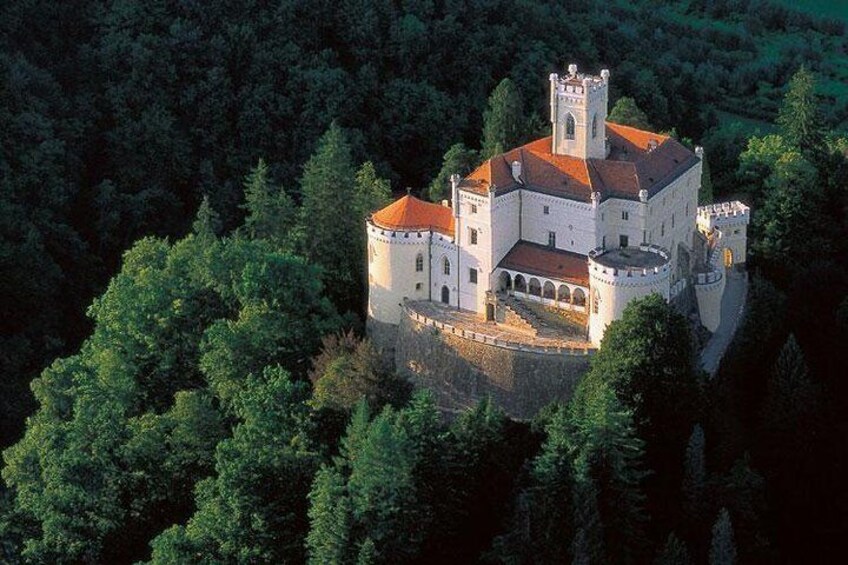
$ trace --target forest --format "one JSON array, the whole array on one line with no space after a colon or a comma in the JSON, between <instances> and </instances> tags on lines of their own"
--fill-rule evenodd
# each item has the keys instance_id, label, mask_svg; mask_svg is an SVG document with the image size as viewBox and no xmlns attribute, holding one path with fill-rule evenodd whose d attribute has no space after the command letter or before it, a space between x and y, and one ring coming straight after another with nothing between
<instances>
[{"instance_id":1,"label":"forest","mask_svg":"<svg viewBox=\"0 0 848 565\"><path fill-rule=\"evenodd\" d=\"M845 20L807 14L769 0L363 1L206 2L167 0L8 0L0 5L0 316L0 563L787 563L827 561L848 551L848 350L848 43ZM426 391L416 391L384 365L364 335L365 217L407 189L440 200L450 173L465 173L488 156L546 133L547 77L572 61L587 70L611 69L611 121L662 131L706 148L702 200L740 198L753 208L746 314L715 379L698 372L688 322L660 300L637 301L613 326L570 402L548 406L532 422L514 422L488 401L446 422Z\"/></svg>"}]
</instances>

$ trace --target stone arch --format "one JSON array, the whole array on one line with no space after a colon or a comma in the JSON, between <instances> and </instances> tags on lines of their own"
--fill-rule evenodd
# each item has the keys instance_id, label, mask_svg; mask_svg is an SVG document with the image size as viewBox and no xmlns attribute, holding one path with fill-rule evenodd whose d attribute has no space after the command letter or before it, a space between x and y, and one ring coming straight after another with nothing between
<instances>
[{"instance_id":1,"label":"stone arch","mask_svg":"<svg viewBox=\"0 0 848 565\"><path fill-rule=\"evenodd\" d=\"M498 290L505 292L512 292L512 278L509 272L505 271L501 271L499 275L498 284Z\"/></svg>"},{"instance_id":2,"label":"stone arch","mask_svg":"<svg viewBox=\"0 0 848 565\"><path fill-rule=\"evenodd\" d=\"M582 288L575 288L572 294L572 303L577 306L585 306L586 301L586 297L585 293Z\"/></svg>"},{"instance_id":3,"label":"stone arch","mask_svg":"<svg viewBox=\"0 0 848 565\"><path fill-rule=\"evenodd\" d=\"M539 297L541 297L541 285L539 280L535 278L530 278L528 285L528 294Z\"/></svg>"},{"instance_id":4,"label":"stone arch","mask_svg":"<svg viewBox=\"0 0 848 565\"><path fill-rule=\"evenodd\" d=\"M523 275L517 274L514 279L513 286L514 291L516 292L527 293L527 284L525 279Z\"/></svg>"},{"instance_id":5,"label":"stone arch","mask_svg":"<svg viewBox=\"0 0 848 565\"><path fill-rule=\"evenodd\" d=\"M571 293L569 287L566 285L560 285L558 289L557 296L557 301L564 303L571 303Z\"/></svg>"},{"instance_id":6,"label":"stone arch","mask_svg":"<svg viewBox=\"0 0 848 565\"><path fill-rule=\"evenodd\" d=\"M441 289L441 302L445 304L450 304L450 291L448 287L449 286L443 285Z\"/></svg>"},{"instance_id":7,"label":"stone arch","mask_svg":"<svg viewBox=\"0 0 848 565\"><path fill-rule=\"evenodd\" d=\"M574 116L570 113L566 113L566 119L565 138L571 140L575 139L576 122Z\"/></svg>"},{"instance_id":8,"label":"stone arch","mask_svg":"<svg viewBox=\"0 0 848 565\"><path fill-rule=\"evenodd\" d=\"M443 255L442 258L441 262L443 270L443 274L446 275L450 275L451 273L451 264L449 258L445 255Z\"/></svg>"},{"instance_id":9,"label":"stone arch","mask_svg":"<svg viewBox=\"0 0 848 565\"><path fill-rule=\"evenodd\" d=\"M556 291L554 285L550 281L546 281L543 286L543 291L542 296L546 299L555 300L556 296Z\"/></svg>"},{"instance_id":10,"label":"stone arch","mask_svg":"<svg viewBox=\"0 0 848 565\"><path fill-rule=\"evenodd\" d=\"M422 253L418 253L416 256L415 261L415 271L418 272L422 272L423 270L423 266L424 262L423 255Z\"/></svg>"},{"instance_id":11,"label":"stone arch","mask_svg":"<svg viewBox=\"0 0 848 565\"><path fill-rule=\"evenodd\" d=\"M728 268L733 266L733 251L728 247L724 247L723 257L724 267Z\"/></svg>"}]
</instances>

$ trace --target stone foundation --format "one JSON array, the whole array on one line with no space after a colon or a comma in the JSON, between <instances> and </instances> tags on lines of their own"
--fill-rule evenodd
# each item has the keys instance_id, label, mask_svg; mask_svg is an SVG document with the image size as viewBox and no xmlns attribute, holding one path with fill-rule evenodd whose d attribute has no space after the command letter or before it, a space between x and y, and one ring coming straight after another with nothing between
<instances>
[{"instance_id":1,"label":"stone foundation","mask_svg":"<svg viewBox=\"0 0 848 565\"><path fill-rule=\"evenodd\" d=\"M475 405L478 401L488 396L511 416L518 419L531 419L540 409L554 400L567 401L571 396L576 385L589 366L590 354L544 353L497 346L465 338L419 322L404 315L396 331L397 338L394 350L395 365L398 373L410 379L416 386L429 388L435 393L440 409L447 412L456 412ZM378 334L385 330L369 322L369 331L374 339L377 334L372 333L376 326ZM388 336L383 332L377 339L384 339Z\"/></svg>"}]
</instances>

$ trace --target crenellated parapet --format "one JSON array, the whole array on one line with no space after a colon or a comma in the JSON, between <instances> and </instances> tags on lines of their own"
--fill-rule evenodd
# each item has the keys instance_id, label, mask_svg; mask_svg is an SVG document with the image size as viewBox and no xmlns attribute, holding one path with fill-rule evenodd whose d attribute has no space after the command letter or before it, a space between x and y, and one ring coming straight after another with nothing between
<instances>
[{"instance_id":1,"label":"crenellated parapet","mask_svg":"<svg viewBox=\"0 0 848 565\"><path fill-rule=\"evenodd\" d=\"M609 250L601 247L591 250L588 255L590 277L594 280L598 280L614 286L634 286L649 285L657 280L668 279L671 267L671 256L668 250L660 246L652 244L643 244L638 247Z\"/></svg>"},{"instance_id":2,"label":"crenellated parapet","mask_svg":"<svg viewBox=\"0 0 848 565\"><path fill-rule=\"evenodd\" d=\"M747 225L750 220L750 207L739 201L729 201L727 202L717 203L698 207L697 212L697 223L699 230L705 233L710 233L716 228L720 228L732 225Z\"/></svg>"}]
</instances>

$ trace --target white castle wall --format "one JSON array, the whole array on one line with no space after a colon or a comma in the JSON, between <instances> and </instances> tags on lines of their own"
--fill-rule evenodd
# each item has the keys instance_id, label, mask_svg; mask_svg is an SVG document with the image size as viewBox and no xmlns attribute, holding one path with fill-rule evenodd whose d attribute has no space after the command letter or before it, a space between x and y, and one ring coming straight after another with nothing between
<instances>
[{"instance_id":1,"label":"white castle wall","mask_svg":"<svg viewBox=\"0 0 848 565\"><path fill-rule=\"evenodd\" d=\"M519 241L520 214L522 194L522 190L515 190L494 198L492 210L492 224L495 228L492 235L493 246L492 255L492 264L497 265L515 244Z\"/></svg>"},{"instance_id":2,"label":"white castle wall","mask_svg":"<svg viewBox=\"0 0 848 565\"><path fill-rule=\"evenodd\" d=\"M603 254L604 250L599 248L590 252L589 257L590 296L589 301L589 338L594 346L599 347L608 324L621 317L625 308L630 301L656 293L660 294L667 301L670 296L670 264L668 252L655 246L640 246L641 250L660 254L667 260L662 266L651 269L625 270L604 266L594 259Z\"/></svg>"},{"instance_id":3,"label":"white castle wall","mask_svg":"<svg viewBox=\"0 0 848 565\"><path fill-rule=\"evenodd\" d=\"M492 224L492 207L493 196L483 196L465 191L457 190L459 206L455 238L460 250L458 271L459 291L459 305L461 309L479 312L484 310L486 292L489 288L489 276L493 269L492 255L494 231ZM477 284L470 282L470 269L477 269ZM471 244L471 229L477 230L477 244ZM476 213L472 212L472 206L476 206Z\"/></svg>"},{"instance_id":4,"label":"white castle wall","mask_svg":"<svg viewBox=\"0 0 848 565\"><path fill-rule=\"evenodd\" d=\"M401 305L405 299L416 300L428 299L431 268L428 248L431 232L406 232L383 229L369 222L367 226L368 240L368 268L369 286L368 315L381 323L399 324L401 314ZM420 273L416 271L416 258L420 253L423 259L423 269ZM433 295L434 300L439 300L439 295Z\"/></svg>"},{"instance_id":5,"label":"white castle wall","mask_svg":"<svg viewBox=\"0 0 848 565\"><path fill-rule=\"evenodd\" d=\"M546 195L529 191L522 191L522 201L521 228L523 240L548 246L548 232L556 232L556 248L577 253L584 254L598 245L595 240L596 236L595 214L591 204ZM544 206L548 206L549 214L544 214Z\"/></svg>"},{"instance_id":6,"label":"white castle wall","mask_svg":"<svg viewBox=\"0 0 848 565\"><path fill-rule=\"evenodd\" d=\"M648 237L648 243L653 243L669 250L673 266L672 275L673 283L682 276L688 275L688 269L678 267L678 259L679 243L683 245L691 255L693 236L696 224L698 192L700 187L702 166L699 162L651 198L648 202L648 212L645 229Z\"/></svg>"},{"instance_id":7,"label":"white castle wall","mask_svg":"<svg viewBox=\"0 0 848 565\"><path fill-rule=\"evenodd\" d=\"M722 271L713 271L708 273L696 275L694 288L700 316L702 324L711 332L715 332L719 325L721 320L721 301L725 287L726 281L726 277Z\"/></svg>"}]
</instances>

